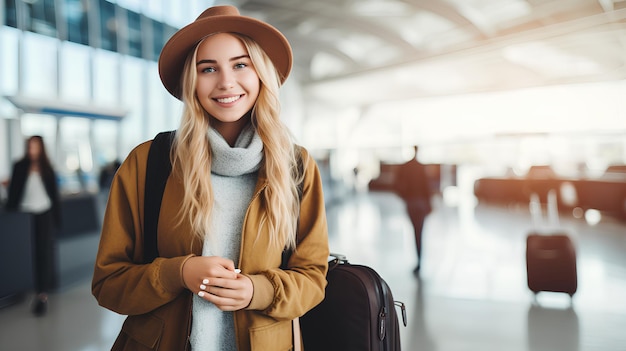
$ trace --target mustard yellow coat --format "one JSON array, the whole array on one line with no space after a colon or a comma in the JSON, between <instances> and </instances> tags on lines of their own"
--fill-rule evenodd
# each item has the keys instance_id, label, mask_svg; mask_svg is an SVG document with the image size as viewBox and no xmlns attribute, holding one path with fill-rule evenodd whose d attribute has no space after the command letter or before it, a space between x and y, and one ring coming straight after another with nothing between
<instances>
[{"instance_id":1,"label":"mustard yellow coat","mask_svg":"<svg viewBox=\"0 0 626 351\"><path fill-rule=\"evenodd\" d=\"M177 225L177 211L181 206L182 184L173 176L169 177L164 193L158 225L158 248L160 256L151 264L142 264L143 239L144 185L147 157L151 140L136 147L120 167L111 186L92 283L92 292L101 306L123 315L128 315L112 350L190 350L188 341L191 325L191 292L184 287L181 268L187 259L202 252L202 243L192 239L189 224ZM282 248L271 247L265 231L256 237L261 215L267 209L261 195L268 185L264 174L260 172L254 196L247 210L243 225L240 260L236 265L253 281L254 293L250 306L234 313L238 349L242 351L280 351L293 349L291 320L302 315L323 300L328 266L328 235L321 179L317 165L306 150L302 148L305 173L298 233L298 245L288 263L288 270L280 269Z\"/></svg>"}]
</instances>

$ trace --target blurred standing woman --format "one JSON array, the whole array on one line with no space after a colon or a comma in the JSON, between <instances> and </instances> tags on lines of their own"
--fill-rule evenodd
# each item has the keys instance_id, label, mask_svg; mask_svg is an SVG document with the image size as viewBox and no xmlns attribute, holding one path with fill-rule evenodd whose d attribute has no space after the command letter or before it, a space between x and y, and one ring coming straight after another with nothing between
<instances>
[{"instance_id":1,"label":"blurred standing woman","mask_svg":"<svg viewBox=\"0 0 626 351\"><path fill-rule=\"evenodd\" d=\"M328 235L321 179L316 163L304 148L295 145L290 132L280 118L279 89L291 70L292 56L290 45L280 32L268 24L250 17L241 16L234 6L216 6L206 10L192 23L179 30L165 45L159 59L159 71L165 88L184 103L181 122L174 138L170 155L172 171L166 183L158 220L158 257L149 263L144 262L144 201L147 158L152 141L144 142L132 150L115 175L110 191L91 290L101 306L128 316L114 345L113 350L276 351L300 347L297 319L323 300L328 266ZM283 250L292 253L283 261Z\"/></svg>"},{"instance_id":2,"label":"blurred standing woman","mask_svg":"<svg viewBox=\"0 0 626 351\"><path fill-rule=\"evenodd\" d=\"M33 304L33 313L38 316L45 315L47 308L48 293L56 286L56 232L60 226L60 203L56 175L48 158L42 136L33 136L26 140L26 152L24 157L14 164L10 180L7 204L7 211L20 211L33 214L34 232L34 256L35 288L37 295Z\"/></svg>"}]
</instances>

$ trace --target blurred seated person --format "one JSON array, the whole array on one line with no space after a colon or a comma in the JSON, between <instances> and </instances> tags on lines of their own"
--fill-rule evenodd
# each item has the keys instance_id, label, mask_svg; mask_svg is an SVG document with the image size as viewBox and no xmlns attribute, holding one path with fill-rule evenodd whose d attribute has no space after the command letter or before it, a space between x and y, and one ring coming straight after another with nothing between
<instances>
[{"instance_id":1,"label":"blurred seated person","mask_svg":"<svg viewBox=\"0 0 626 351\"><path fill-rule=\"evenodd\" d=\"M100 172L99 179L99 188L102 190L109 189L112 181L113 177L117 171L121 164L121 162L116 159L103 167Z\"/></svg>"},{"instance_id":2,"label":"blurred seated person","mask_svg":"<svg viewBox=\"0 0 626 351\"><path fill-rule=\"evenodd\" d=\"M528 172L527 173L527 177L530 178L539 178L543 179L548 178L557 178L556 174L550 165L535 165L530 167Z\"/></svg>"}]
</instances>

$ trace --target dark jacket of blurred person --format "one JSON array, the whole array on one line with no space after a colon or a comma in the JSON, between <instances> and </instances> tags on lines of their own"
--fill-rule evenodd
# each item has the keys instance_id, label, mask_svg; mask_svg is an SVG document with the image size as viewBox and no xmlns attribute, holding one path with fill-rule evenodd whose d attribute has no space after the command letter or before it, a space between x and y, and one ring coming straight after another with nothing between
<instances>
[{"instance_id":1,"label":"dark jacket of blurred person","mask_svg":"<svg viewBox=\"0 0 626 351\"><path fill-rule=\"evenodd\" d=\"M60 199L55 172L46 153L42 136L32 136L26 140L26 152L23 158L17 161L13 166L8 191L8 197L6 207L7 211L18 211L33 214L33 251L36 298L33 304L33 314L40 316L46 313L48 294L56 285L56 232L59 228L61 223Z\"/></svg>"},{"instance_id":2,"label":"dark jacket of blurred person","mask_svg":"<svg viewBox=\"0 0 626 351\"><path fill-rule=\"evenodd\" d=\"M422 230L426 216L432 211L431 202L431 192L425 166L417 160L418 147L414 145L414 157L410 160L399 167L396 175L394 188L397 194L402 198L406 205L407 211L414 228L414 234L416 246L417 261L417 265L413 272L414 274L418 275L421 266L422 248Z\"/></svg>"},{"instance_id":3,"label":"dark jacket of blurred person","mask_svg":"<svg viewBox=\"0 0 626 351\"><path fill-rule=\"evenodd\" d=\"M114 176L121 164L120 160L115 160L110 163L106 165L101 169L99 177L99 188L102 190L108 190L110 187Z\"/></svg>"}]
</instances>

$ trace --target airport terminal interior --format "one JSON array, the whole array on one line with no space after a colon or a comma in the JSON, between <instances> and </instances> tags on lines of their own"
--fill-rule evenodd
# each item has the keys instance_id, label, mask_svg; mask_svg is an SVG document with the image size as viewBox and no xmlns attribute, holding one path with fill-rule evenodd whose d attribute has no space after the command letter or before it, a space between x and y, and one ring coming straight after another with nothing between
<instances>
[{"instance_id":1,"label":"airport terminal interior","mask_svg":"<svg viewBox=\"0 0 626 351\"><path fill-rule=\"evenodd\" d=\"M368 265L376 269L391 287L395 299L406 304L408 324L400 327L403 350L412 351L622 351L626 342L623 330L626 325L626 237L626 223L608 218L593 225L565 214L560 216L560 227L574 238L578 256L578 290L571 300L568 294L543 292L536 296L527 288L525 258L526 234L535 228L527 206L504 206L474 203L468 198L453 206L447 204L440 198L434 198L434 209L427 219L424 230L423 266L419 278L412 275L415 259L412 229L400 198L388 192L353 192L328 208L330 246L332 251L346 255L351 263ZM85 267L58 292L50 296L49 311L45 317L35 317L30 313L31 294L16 304L0 309L0 350L96 351L109 350L125 317L99 307L90 292L90 267ZM78 259L88 263L95 254L99 233L90 233L66 248L79 253Z\"/></svg>"},{"instance_id":2,"label":"airport terminal interior","mask_svg":"<svg viewBox=\"0 0 626 351\"><path fill-rule=\"evenodd\" d=\"M319 166L323 188L331 252L345 256L350 263L373 267L390 286L394 298L406 307L407 325L399 324L403 351L626 351L626 42L626 0L188 0L0 0L0 241L0 350L109 351L126 317L100 307L91 292L91 281L111 179L132 148L160 132L178 128L182 104L162 87L157 66L161 48L172 35L210 5L236 5L244 15L267 21L281 31L291 44L294 55L292 74L281 88L281 115L298 143L307 148ZM42 136L61 191L62 226L56 240L58 286L49 296L47 313L37 317L31 311L34 295L31 219L26 213L4 211L13 163L25 154L24 140L33 135ZM529 237L536 232L543 237L568 237L574 259L574 291L532 291L529 282ZM413 229L406 206L395 190L400 165L413 157L413 145L419 145L418 160L425 165L433 210L424 221L421 267L418 275ZM553 249L544 250L540 259L562 263ZM567 280L559 272L550 282ZM554 268L551 264L540 269L544 274Z\"/></svg>"}]
</instances>

